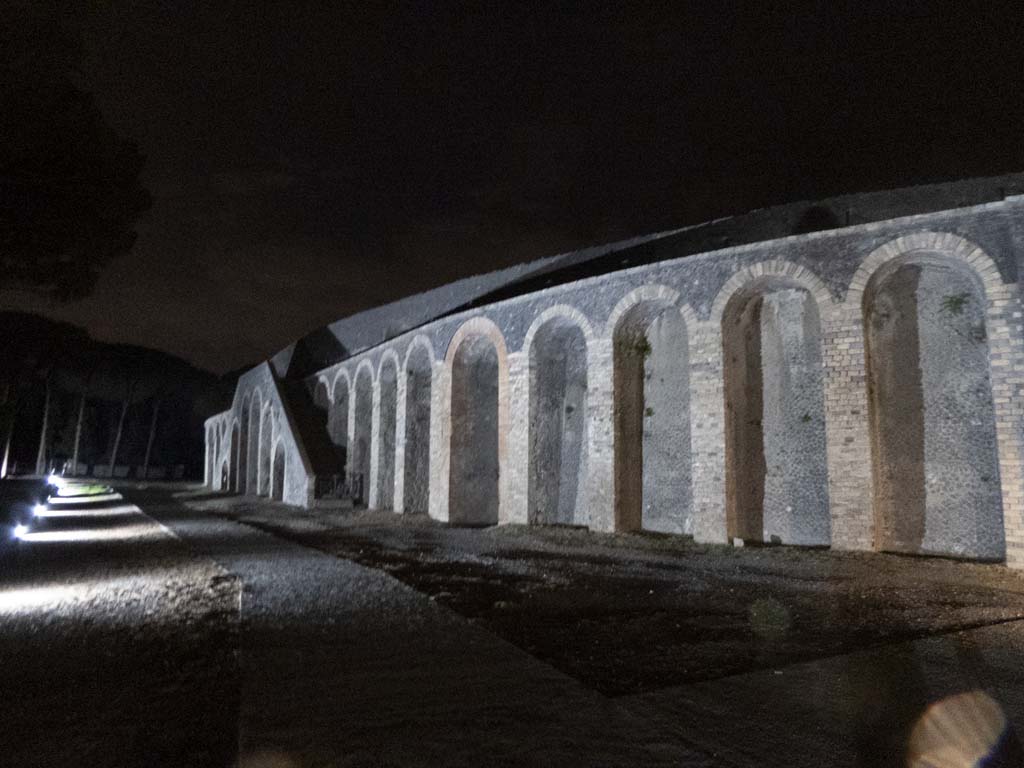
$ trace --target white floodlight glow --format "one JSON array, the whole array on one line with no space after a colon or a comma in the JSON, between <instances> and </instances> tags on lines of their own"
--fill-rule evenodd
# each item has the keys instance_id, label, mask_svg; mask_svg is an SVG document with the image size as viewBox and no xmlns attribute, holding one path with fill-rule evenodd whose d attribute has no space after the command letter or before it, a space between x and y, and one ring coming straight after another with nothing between
<instances>
[{"instance_id":1,"label":"white floodlight glow","mask_svg":"<svg viewBox=\"0 0 1024 768\"><path fill-rule=\"evenodd\" d=\"M47 509L47 505L40 503L36 503L33 508L33 517L39 517L44 516Z\"/></svg>"},{"instance_id":2,"label":"white floodlight glow","mask_svg":"<svg viewBox=\"0 0 1024 768\"><path fill-rule=\"evenodd\" d=\"M22 524L17 524L14 528L13 534L15 538L21 539L27 535L29 530L27 525Z\"/></svg>"},{"instance_id":3,"label":"white floodlight glow","mask_svg":"<svg viewBox=\"0 0 1024 768\"><path fill-rule=\"evenodd\" d=\"M47 484L62 488L65 482L63 478L54 473L50 473L47 479Z\"/></svg>"}]
</instances>

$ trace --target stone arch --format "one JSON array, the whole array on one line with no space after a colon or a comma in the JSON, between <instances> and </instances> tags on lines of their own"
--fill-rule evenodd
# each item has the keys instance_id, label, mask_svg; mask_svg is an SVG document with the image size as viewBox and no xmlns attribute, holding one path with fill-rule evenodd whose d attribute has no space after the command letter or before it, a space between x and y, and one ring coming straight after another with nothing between
<instances>
[{"instance_id":1,"label":"stone arch","mask_svg":"<svg viewBox=\"0 0 1024 768\"><path fill-rule=\"evenodd\" d=\"M272 459L273 419L273 411L269 401L262 408L259 442L260 465L258 476L258 494L265 497L270 494Z\"/></svg>"},{"instance_id":2,"label":"stone arch","mask_svg":"<svg viewBox=\"0 0 1024 768\"><path fill-rule=\"evenodd\" d=\"M677 307L678 292L665 286L651 285L634 289L617 304L608 321L613 348L614 440L614 501L616 530L650 530L692 534L693 523L689 356L689 331L696 319L690 307Z\"/></svg>"},{"instance_id":3,"label":"stone arch","mask_svg":"<svg viewBox=\"0 0 1024 768\"><path fill-rule=\"evenodd\" d=\"M588 467L589 420L588 403L589 348L593 339L593 332L585 316L572 306L559 305L543 311L528 328L523 347L529 368L528 443L529 467L527 507L528 522L546 524L572 524L585 517L583 493Z\"/></svg>"},{"instance_id":4,"label":"stone arch","mask_svg":"<svg viewBox=\"0 0 1024 768\"><path fill-rule=\"evenodd\" d=\"M237 492L239 480L240 427L238 421L234 419L231 428L229 455L227 459L228 463L228 484L226 490Z\"/></svg>"},{"instance_id":5,"label":"stone arch","mask_svg":"<svg viewBox=\"0 0 1024 768\"><path fill-rule=\"evenodd\" d=\"M245 493L255 495L258 491L258 476L260 415L262 411L262 392L257 388L252 393L249 415L248 438L245 449L247 456L246 462Z\"/></svg>"},{"instance_id":6,"label":"stone arch","mask_svg":"<svg viewBox=\"0 0 1024 768\"><path fill-rule=\"evenodd\" d=\"M283 501L284 487L286 475L286 453L282 440L278 440L275 444L273 454L270 497L276 501Z\"/></svg>"},{"instance_id":7,"label":"stone arch","mask_svg":"<svg viewBox=\"0 0 1024 768\"><path fill-rule=\"evenodd\" d=\"M234 488L235 492L241 494L245 493L249 467L248 460L249 433L251 398L248 393L243 397L240 420L240 430L238 456L238 463L237 482Z\"/></svg>"},{"instance_id":8,"label":"stone arch","mask_svg":"<svg viewBox=\"0 0 1024 768\"><path fill-rule=\"evenodd\" d=\"M775 261L751 266L731 278L715 300L712 316L721 324L725 410L726 518L728 536L749 541L828 546L831 542L822 346L822 314L832 308L831 296L823 282L799 265Z\"/></svg>"},{"instance_id":9,"label":"stone arch","mask_svg":"<svg viewBox=\"0 0 1024 768\"><path fill-rule=\"evenodd\" d=\"M346 369L342 368L336 373L332 383L331 394L332 405L328 417L328 433L331 441L335 448L338 464L342 469L343 473L348 474L348 464L349 442L348 428L351 387L351 378Z\"/></svg>"},{"instance_id":10,"label":"stone arch","mask_svg":"<svg viewBox=\"0 0 1024 768\"><path fill-rule=\"evenodd\" d=\"M352 475L351 479L353 494L359 503L366 503L370 479L372 439L373 403L374 371L368 360L362 360L356 369L353 403L355 420L352 447Z\"/></svg>"},{"instance_id":11,"label":"stone arch","mask_svg":"<svg viewBox=\"0 0 1024 768\"><path fill-rule=\"evenodd\" d=\"M430 436L431 404L433 377L434 353L432 345L427 337L419 335L413 339L406 353L403 369L405 373L405 410L403 508L405 512L426 513L429 507Z\"/></svg>"},{"instance_id":12,"label":"stone arch","mask_svg":"<svg viewBox=\"0 0 1024 768\"><path fill-rule=\"evenodd\" d=\"M482 316L468 320L457 330L448 348L445 364L451 376L449 514L449 522L478 525L495 524L502 518L502 485L505 481L508 425L508 355L503 335L494 323Z\"/></svg>"},{"instance_id":13,"label":"stone arch","mask_svg":"<svg viewBox=\"0 0 1024 768\"><path fill-rule=\"evenodd\" d=\"M398 374L401 365L398 357L393 349L386 349L382 355L378 369L377 380L379 404L378 436L377 505L380 509L394 509L395 478L395 462L397 431L397 412Z\"/></svg>"},{"instance_id":14,"label":"stone arch","mask_svg":"<svg viewBox=\"0 0 1024 768\"><path fill-rule=\"evenodd\" d=\"M208 426L205 431L205 445L206 449L205 466L205 482L212 488L214 485L214 477L216 456L215 449L215 431Z\"/></svg>"},{"instance_id":15,"label":"stone arch","mask_svg":"<svg viewBox=\"0 0 1024 768\"><path fill-rule=\"evenodd\" d=\"M992 304L989 294L1000 281L992 259L967 240L947 233L920 233L892 240L869 255L854 278L848 300L859 298L863 323L873 485L874 544L877 549L922 554L936 554L984 560L1002 560L1005 556L1002 497L987 320Z\"/></svg>"}]
</instances>

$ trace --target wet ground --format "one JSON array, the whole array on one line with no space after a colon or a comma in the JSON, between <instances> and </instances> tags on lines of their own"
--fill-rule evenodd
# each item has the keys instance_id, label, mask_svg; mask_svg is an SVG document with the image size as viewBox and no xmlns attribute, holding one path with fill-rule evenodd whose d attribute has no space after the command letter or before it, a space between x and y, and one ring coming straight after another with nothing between
<instances>
[{"instance_id":1,"label":"wet ground","mask_svg":"<svg viewBox=\"0 0 1024 768\"><path fill-rule=\"evenodd\" d=\"M3 765L120 766L353 766L906 765L929 734L921 724L942 711L940 734L972 762L982 743L1016 747L1015 732L1024 726L1024 577L1000 567L882 555L772 548L752 549L700 546L673 536L595 534L575 529L461 529L388 513L313 513L261 501L153 485L121 488L125 498L72 506L17 550L0 552L0 753Z\"/></svg>"}]
</instances>

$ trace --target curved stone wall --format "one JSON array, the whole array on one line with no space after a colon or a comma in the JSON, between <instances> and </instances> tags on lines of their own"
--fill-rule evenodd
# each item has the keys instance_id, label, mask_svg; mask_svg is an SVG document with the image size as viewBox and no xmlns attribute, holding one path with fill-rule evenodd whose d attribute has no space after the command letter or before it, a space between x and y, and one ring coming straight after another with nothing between
<instances>
[{"instance_id":1,"label":"curved stone wall","mask_svg":"<svg viewBox=\"0 0 1024 768\"><path fill-rule=\"evenodd\" d=\"M693 535L699 541L724 543L737 539L853 549L885 549L1024 563L1022 467L1024 353L1017 267L1024 245L1016 225L1024 202L1013 197L1001 202L797 236L664 261L552 286L433 321L310 376L307 388L328 381L330 423L348 424L349 471L366 472L371 506L429 513L439 520L475 523L571 523L602 531L643 529ZM230 438L223 426L240 417L249 384L245 374L232 410L208 422L208 481L216 488ZM288 503L313 504L314 476L302 485L284 483ZM301 457L288 463L288 477L302 469ZM278 417L278 433L289 433L287 418Z\"/></svg>"}]
</instances>

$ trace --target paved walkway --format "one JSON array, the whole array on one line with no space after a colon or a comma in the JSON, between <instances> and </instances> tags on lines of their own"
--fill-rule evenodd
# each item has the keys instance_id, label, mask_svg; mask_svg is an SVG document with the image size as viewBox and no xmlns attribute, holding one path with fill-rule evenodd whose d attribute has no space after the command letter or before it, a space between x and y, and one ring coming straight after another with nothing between
<instances>
[{"instance_id":1,"label":"paved walkway","mask_svg":"<svg viewBox=\"0 0 1024 768\"><path fill-rule=\"evenodd\" d=\"M711 764L680 737L598 694L440 606L386 574L291 543L248 526L193 511L163 495L143 492L132 497L146 512L170 528L197 553L214 560L242 581L240 753L242 765L451 766L677 766Z\"/></svg>"}]
</instances>

